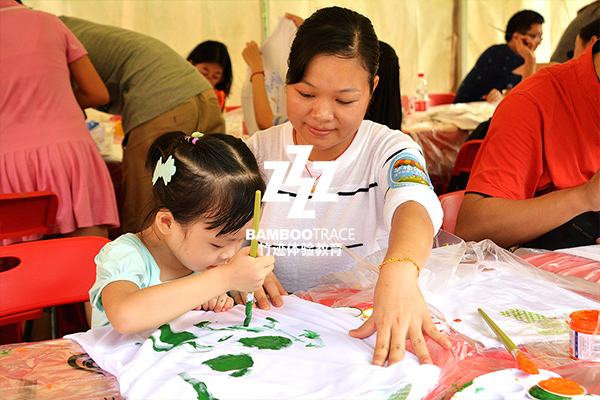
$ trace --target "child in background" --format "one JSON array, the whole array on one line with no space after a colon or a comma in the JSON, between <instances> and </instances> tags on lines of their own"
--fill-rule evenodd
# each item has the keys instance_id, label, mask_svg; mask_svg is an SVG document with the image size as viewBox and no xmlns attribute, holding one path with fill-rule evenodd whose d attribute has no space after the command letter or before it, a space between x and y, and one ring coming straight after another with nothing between
<instances>
[{"instance_id":1,"label":"child in background","mask_svg":"<svg viewBox=\"0 0 600 400\"><path fill-rule=\"evenodd\" d=\"M146 164L153 171L153 208L144 221L143 230L136 234L128 233L107 244L96 257L97 279L89 294L93 308L92 328L110 324L120 333L134 333L157 327L172 320L193 309L212 310L216 312L227 311L234 302L226 293L231 290L253 291L262 287L264 279L273 269L274 257L270 255L254 258L249 255L249 247L240 249L247 229L251 229L254 207L255 190L265 191L265 185L254 156L241 140L224 134L196 134L192 137L179 132L170 132L161 136L151 145Z\"/></svg>"},{"instance_id":2,"label":"child in background","mask_svg":"<svg viewBox=\"0 0 600 400\"><path fill-rule=\"evenodd\" d=\"M223 111L226 98L230 93L233 78L231 60L226 45L220 42L214 41L205 41L196 46L186 59L199 70L214 88L221 107L221 111Z\"/></svg>"}]
</instances>

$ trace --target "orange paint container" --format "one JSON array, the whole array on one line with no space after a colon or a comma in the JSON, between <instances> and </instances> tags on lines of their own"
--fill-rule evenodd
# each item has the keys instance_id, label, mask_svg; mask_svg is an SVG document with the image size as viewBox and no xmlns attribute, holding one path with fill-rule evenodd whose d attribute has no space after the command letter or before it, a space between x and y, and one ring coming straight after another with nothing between
<instances>
[{"instance_id":1,"label":"orange paint container","mask_svg":"<svg viewBox=\"0 0 600 400\"><path fill-rule=\"evenodd\" d=\"M600 362L600 322L599 320L600 310L580 310L570 314L569 330L569 347L570 357L577 360L596 361Z\"/></svg>"}]
</instances>

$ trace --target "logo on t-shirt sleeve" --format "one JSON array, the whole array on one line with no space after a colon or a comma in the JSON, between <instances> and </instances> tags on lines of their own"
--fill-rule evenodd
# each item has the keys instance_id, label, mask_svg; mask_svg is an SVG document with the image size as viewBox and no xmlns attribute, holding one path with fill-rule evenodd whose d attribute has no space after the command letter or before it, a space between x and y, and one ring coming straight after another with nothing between
<instances>
[{"instance_id":1,"label":"logo on t-shirt sleeve","mask_svg":"<svg viewBox=\"0 0 600 400\"><path fill-rule=\"evenodd\" d=\"M416 150L406 149L394 156L394 157L390 163L388 175L388 184L390 188L397 188L409 186L420 185L429 186L433 191L433 188L429 176L423 163L422 157L418 154Z\"/></svg>"}]
</instances>

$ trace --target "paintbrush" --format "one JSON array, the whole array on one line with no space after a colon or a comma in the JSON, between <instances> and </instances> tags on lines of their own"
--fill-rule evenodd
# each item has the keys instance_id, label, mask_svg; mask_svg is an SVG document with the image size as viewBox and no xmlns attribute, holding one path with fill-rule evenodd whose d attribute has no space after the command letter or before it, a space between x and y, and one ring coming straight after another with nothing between
<instances>
[{"instance_id":1,"label":"paintbrush","mask_svg":"<svg viewBox=\"0 0 600 400\"><path fill-rule=\"evenodd\" d=\"M523 371L530 374L539 374L539 370L531 360L524 355L508 337L491 319L480 307L478 311L484 320L513 357L515 358L518 368Z\"/></svg>"},{"instance_id":2,"label":"paintbrush","mask_svg":"<svg viewBox=\"0 0 600 400\"><path fill-rule=\"evenodd\" d=\"M261 191L256 189L255 196L254 206L253 225L254 237L251 241L250 256L256 258L258 254L258 242L257 237L259 229L260 214L261 200ZM243 324L246 328L248 326L251 320L252 316L252 307L254 299L254 292L248 292L246 296L246 300L245 317Z\"/></svg>"}]
</instances>

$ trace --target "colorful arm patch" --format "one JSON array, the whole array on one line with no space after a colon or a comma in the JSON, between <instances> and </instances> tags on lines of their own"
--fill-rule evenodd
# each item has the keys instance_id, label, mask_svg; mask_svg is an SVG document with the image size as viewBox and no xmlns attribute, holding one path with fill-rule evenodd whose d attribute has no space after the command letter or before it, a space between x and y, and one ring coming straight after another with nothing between
<instances>
[{"instance_id":1,"label":"colorful arm patch","mask_svg":"<svg viewBox=\"0 0 600 400\"><path fill-rule=\"evenodd\" d=\"M388 184L390 188L397 188L416 185L424 185L429 186L433 191L433 187L426 169L424 165L423 159L416 150L410 149L404 149L393 157L389 165L388 178Z\"/></svg>"}]
</instances>

